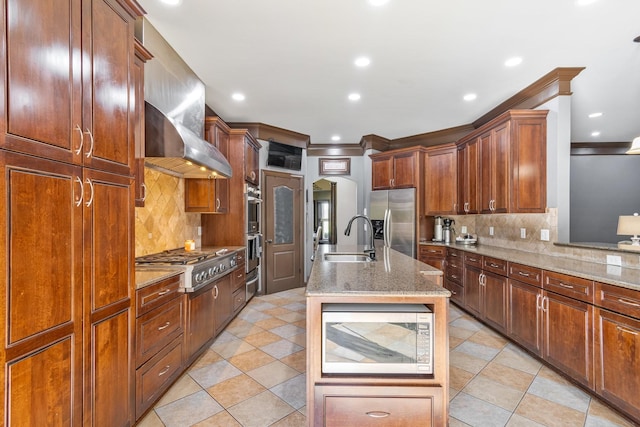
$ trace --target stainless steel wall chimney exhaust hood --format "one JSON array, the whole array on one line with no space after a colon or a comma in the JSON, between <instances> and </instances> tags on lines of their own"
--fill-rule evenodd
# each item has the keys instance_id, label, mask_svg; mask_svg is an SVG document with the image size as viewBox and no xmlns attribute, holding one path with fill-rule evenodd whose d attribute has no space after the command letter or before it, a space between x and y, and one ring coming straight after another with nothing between
<instances>
[{"instance_id":1,"label":"stainless steel wall chimney exhaust hood","mask_svg":"<svg viewBox=\"0 0 640 427\"><path fill-rule=\"evenodd\" d=\"M203 139L205 107L205 87L203 83L166 41L144 17L136 23L136 35L154 57L145 66L145 165L170 174L188 178L204 178L214 176L231 177L233 171L228 161L216 147Z\"/></svg>"}]
</instances>

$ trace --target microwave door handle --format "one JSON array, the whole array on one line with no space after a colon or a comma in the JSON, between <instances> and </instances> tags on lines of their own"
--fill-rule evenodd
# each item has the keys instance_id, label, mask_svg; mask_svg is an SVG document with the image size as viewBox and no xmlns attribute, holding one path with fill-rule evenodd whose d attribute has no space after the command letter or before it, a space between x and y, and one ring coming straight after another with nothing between
<instances>
[{"instance_id":1,"label":"microwave door handle","mask_svg":"<svg viewBox=\"0 0 640 427\"><path fill-rule=\"evenodd\" d=\"M248 286L258 281L259 279L259 278L257 275L256 277L246 282L247 287Z\"/></svg>"}]
</instances>

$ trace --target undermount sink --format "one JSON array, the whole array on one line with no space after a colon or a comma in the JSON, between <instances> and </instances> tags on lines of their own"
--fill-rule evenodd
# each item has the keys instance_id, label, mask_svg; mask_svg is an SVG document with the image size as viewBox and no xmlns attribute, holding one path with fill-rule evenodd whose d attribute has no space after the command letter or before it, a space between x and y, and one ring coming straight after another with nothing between
<instances>
[{"instance_id":1,"label":"undermount sink","mask_svg":"<svg viewBox=\"0 0 640 427\"><path fill-rule=\"evenodd\" d=\"M324 260L330 262L344 262L348 263L361 262L370 262L375 261L370 258L368 254L356 252L355 253L335 252L324 253Z\"/></svg>"}]
</instances>

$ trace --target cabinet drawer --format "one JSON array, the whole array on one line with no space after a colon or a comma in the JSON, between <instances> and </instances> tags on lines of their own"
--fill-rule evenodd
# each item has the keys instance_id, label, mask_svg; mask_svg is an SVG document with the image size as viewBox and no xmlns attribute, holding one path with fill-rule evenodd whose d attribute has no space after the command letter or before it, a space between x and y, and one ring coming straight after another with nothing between
<instances>
[{"instance_id":1,"label":"cabinet drawer","mask_svg":"<svg viewBox=\"0 0 640 427\"><path fill-rule=\"evenodd\" d=\"M461 284L462 284L463 276L463 270L460 266L459 268L452 267L448 265L446 269L445 276L445 280L449 280L456 283Z\"/></svg>"},{"instance_id":2,"label":"cabinet drawer","mask_svg":"<svg viewBox=\"0 0 640 427\"><path fill-rule=\"evenodd\" d=\"M595 304L608 309L631 317L636 319L640 319L640 292L632 289L629 289L607 284L596 282Z\"/></svg>"},{"instance_id":3,"label":"cabinet drawer","mask_svg":"<svg viewBox=\"0 0 640 427\"><path fill-rule=\"evenodd\" d=\"M244 305L246 300L246 289L243 287L236 289L233 294L233 311L234 313L241 309Z\"/></svg>"},{"instance_id":4,"label":"cabinet drawer","mask_svg":"<svg viewBox=\"0 0 640 427\"><path fill-rule=\"evenodd\" d=\"M483 258L483 267L482 265L483 270L490 271L500 275L507 276L508 272L508 262L503 260L491 257L485 256Z\"/></svg>"},{"instance_id":5,"label":"cabinet drawer","mask_svg":"<svg viewBox=\"0 0 640 427\"><path fill-rule=\"evenodd\" d=\"M541 269L524 265L515 263L509 263L509 277L538 287L542 287L542 271Z\"/></svg>"},{"instance_id":6,"label":"cabinet drawer","mask_svg":"<svg viewBox=\"0 0 640 427\"><path fill-rule=\"evenodd\" d=\"M442 419L443 415L440 410L442 406L443 392L441 387L407 387L343 386L316 386L316 402L315 407L319 411L324 410L324 414L316 414L314 425L330 427L358 426L362 427L369 426L383 427L388 426L432 426L445 425L446 421Z\"/></svg>"},{"instance_id":7,"label":"cabinet drawer","mask_svg":"<svg viewBox=\"0 0 640 427\"><path fill-rule=\"evenodd\" d=\"M452 258L448 256L447 257L446 262L447 268L458 268L462 269L463 267L463 262L462 257L456 257Z\"/></svg>"},{"instance_id":8,"label":"cabinet drawer","mask_svg":"<svg viewBox=\"0 0 640 427\"><path fill-rule=\"evenodd\" d=\"M594 303L594 285L593 281L559 273L544 271L543 276L543 288L550 291L572 298L592 304Z\"/></svg>"},{"instance_id":9,"label":"cabinet drawer","mask_svg":"<svg viewBox=\"0 0 640 427\"><path fill-rule=\"evenodd\" d=\"M446 247L442 246L420 245L420 257L440 257L444 258L446 254Z\"/></svg>"},{"instance_id":10,"label":"cabinet drawer","mask_svg":"<svg viewBox=\"0 0 640 427\"><path fill-rule=\"evenodd\" d=\"M246 254L245 250L241 250L236 252L236 262L238 266L245 263L245 260Z\"/></svg>"},{"instance_id":11,"label":"cabinet drawer","mask_svg":"<svg viewBox=\"0 0 640 427\"><path fill-rule=\"evenodd\" d=\"M244 288L245 282L245 278L246 272L245 274L244 268L235 270L231 273L232 275L232 288L234 291L241 288Z\"/></svg>"},{"instance_id":12,"label":"cabinet drawer","mask_svg":"<svg viewBox=\"0 0 640 427\"><path fill-rule=\"evenodd\" d=\"M462 259L463 255L461 251L456 249L450 248L446 248L446 256L448 260L453 259Z\"/></svg>"},{"instance_id":13,"label":"cabinet drawer","mask_svg":"<svg viewBox=\"0 0 640 427\"><path fill-rule=\"evenodd\" d=\"M139 366L151 357L177 336L183 334L184 324L184 306L183 299L176 299L136 319L136 366Z\"/></svg>"},{"instance_id":14,"label":"cabinet drawer","mask_svg":"<svg viewBox=\"0 0 640 427\"><path fill-rule=\"evenodd\" d=\"M452 295L451 296L451 300L461 306L464 306L464 287L459 283L449 280L444 280L444 287L450 291Z\"/></svg>"},{"instance_id":15,"label":"cabinet drawer","mask_svg":"<svg viewBox=\"0 0 640 427\"><path fill-rule=\"evenodd\" d=\"M153 284L140 289L136 291L136 316L139 316L177 297L183 295L180 288L183 281L183 273L175 276L165 279Z\"/></svg>"},{"instance_id":16,"label":"cabinet drawer","mask_svg":"<svg viewBox=\"0 0 640 427\"><path fill-rule=\"evenodd\" d=\"M482 268L482 255L464 253L464 264L467 265L476 266L474 267Z\"/></svg>"},{"instance_id":17,"label":"cabinet drawer","mask_svg":"<svg viewBox=\"0 0 640 427\"><path fill-rule=\"evenodd\" d=\"M136 371L136 418L140 417L164 392L172 383L175 378L181 374L182 370L182 356L183 348L181 335L154 357Z\"/></svg>"}]
</instances>

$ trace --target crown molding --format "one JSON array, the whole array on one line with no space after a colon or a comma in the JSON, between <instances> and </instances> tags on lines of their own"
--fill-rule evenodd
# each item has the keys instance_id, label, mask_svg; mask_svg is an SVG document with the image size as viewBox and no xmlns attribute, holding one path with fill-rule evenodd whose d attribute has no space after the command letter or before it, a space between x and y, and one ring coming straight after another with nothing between
<instances>
[{"instance_id":1,"label":"crown molding","mask_svg":"<svg viewBox=\"0 0 640 427\"><path fill-rule=\"evenodd\" d=\"M348 156L363 156L365 149L362 143L358 144L310 144L307 148L307 157L333 156L345 157Z\"/></svg>"},{"instance_id":2,"label":"crown molding","mask_svg":"<svg viewBox=\"0 0 640 427\"><path fill-rule=\"evenodd\" d=\"M469 125L464 125L431 132L395 139L390 142L390 148L395 149L419 145L422 146L427 147L449 143L453 143L476 129L472 125L468 124Z\"/></svg>"},{"instance_id":3,"label":"crown molding","mask_svg":"<svg viewBox=\"0 0 640 427\"><path fill-rule=\"evenodd\" d=\"M310 136L274 126L262 123L248 122L232 122L227 124L232 128L239 128L248 129L251 134L257 139L282 143L287 145L294 146L301 148L307 148L310 142Z\"/></svg>"},{"instance_id":4,"label":"crown molding","mask_svg":"<svg viewBox=\"0 0 640 427\"><path fill-rule=\"evenodd\" d=\"M571 144L571 156L607 155L626 155L626 151L630 149L631 143L629 142L599 142L595 143L583 142L575 142Z\"/></svg>"}]
</instances>

